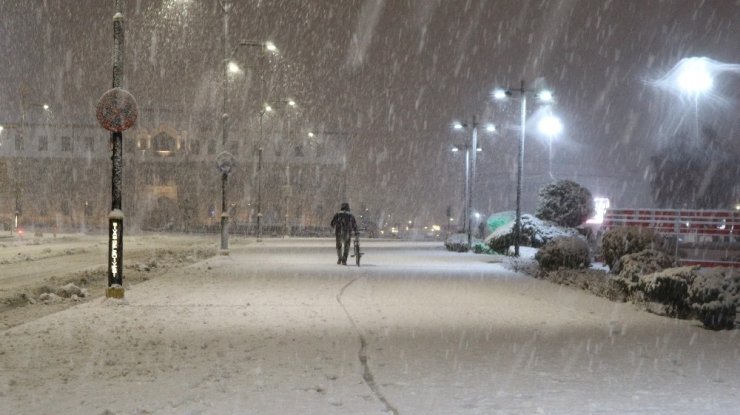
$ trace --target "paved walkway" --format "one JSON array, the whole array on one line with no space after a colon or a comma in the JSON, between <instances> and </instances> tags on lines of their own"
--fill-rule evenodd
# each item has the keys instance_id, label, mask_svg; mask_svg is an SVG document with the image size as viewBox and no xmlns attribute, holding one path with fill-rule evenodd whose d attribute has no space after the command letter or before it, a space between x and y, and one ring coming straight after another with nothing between
<instances>
[{"instance_id":1,"label":"paved walkway","mask_svg":"<svg viewBox=\"0 0 740 415\"><path fill-rule=\"evenodd\" d=\"M637 311L631 305L615 303L508 271L489 256L447 253L439 243L365 242L363 267L337 266L332 241L287 239L232 245L231 256L217 257L126 290L126 302L100 299L0 333L0 413L87 414L538 414L636 413L653 414L736 414L740 403L740 338L737 331L713 332L700 328L698 323L668 319Z\"/></svg>"}]
</instances>

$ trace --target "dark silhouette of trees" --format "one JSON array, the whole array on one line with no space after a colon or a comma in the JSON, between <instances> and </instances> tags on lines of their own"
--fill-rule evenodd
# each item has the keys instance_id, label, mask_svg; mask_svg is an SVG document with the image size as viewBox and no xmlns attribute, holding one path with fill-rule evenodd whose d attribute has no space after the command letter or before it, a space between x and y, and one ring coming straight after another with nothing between
<instances>
[{"instance_id":1,"label":"dark silhouette of trees","mask_svg":"<svg viewBox=\"0 0 740 415\"><path fill-rule=\"evenodd\" d=\"M656 154L651 157L651 185L656 205L661 208L726 209L734 206L733 187L740 182L740 158L730 150L725 141L721 140L714 129L705 126L702 130L699 142L685 133L679 133L664 147Z\"/></svg>"}]
</instances>

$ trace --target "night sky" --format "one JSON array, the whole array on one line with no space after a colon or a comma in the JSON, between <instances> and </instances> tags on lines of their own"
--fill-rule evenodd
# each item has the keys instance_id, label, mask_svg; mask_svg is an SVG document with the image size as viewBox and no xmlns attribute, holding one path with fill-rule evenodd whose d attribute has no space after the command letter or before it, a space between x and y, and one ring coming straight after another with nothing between
<instances>
[{"instance_id":1,"label":"night sky","mask_svg":"<svg viewBox=\"0 0 740 415\"><path fill-rule=\"evenodd\" d=\"M723 63L740 63L740 0L558 0L450 0L232 1L228 40L232 48L241 40L271 40L281 49L280 58L270 58L265 75L271 98L290 96L300 102L307 130L344 132L351 141L349 202L395 218L441 223L448 205L458 214L462 208L463 159L449 151L453 144L463 142L469 135L451 131L451 121L477 118L498 124L496 135L479 134L481 147L476 188L476 208L489 212L514 209L519 103L493 103L490 93L497 86L517 86L522 79L532 86L546 85L554 91L558 103L553 109L565 124L565 132L553 143L556 176L591 183L593 193L607 192L617 206L647 206L651 196L634 185L644 181L648 160L678 132L690 130L695 107L653 84L683 58L702 55ZM28 83L30 100L52 104L57 117L92 119L97 98L110 87L113 1L5 0L0 5L0 103L1 119L18 119L20 82ZM220 116L223 13L218 1L130 0L126 1L126 85L143 108L175 108ZM699 118L717 131L730 150L740 152L738 101L740 97L740 73L728 71L715 77L714 99L700 102ZM233 118L253 117L260 105L256 76L248 76L233 94ZM535 133L527 137L525 179L546 175L547 142ZM233 59L248 67L257 63L255 51L239 49ZM535 190L526 188L525 210L532 210ZM613 182L623 183L622 190L614 191ZM531 99L530 115L539 107Z\"/></svg>"}]
</instances>

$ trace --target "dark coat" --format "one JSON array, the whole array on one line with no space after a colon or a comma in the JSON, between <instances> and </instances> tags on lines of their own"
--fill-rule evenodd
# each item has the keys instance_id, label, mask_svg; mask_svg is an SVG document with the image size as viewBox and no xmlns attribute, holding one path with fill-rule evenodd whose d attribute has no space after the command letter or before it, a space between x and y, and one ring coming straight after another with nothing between
<instances>
[{"instance_id":1,"label":"dark coat","mask_svg":"<svg viewBox=\"0 0 740 415\"><path fill-rule=\"evenodd\" d=\"M358 232L357 228L357 224L354 216L348 211L338 211L334 216L331 222L331 226L335 229L335 234L338 236L342 235L343 236L349 237L353 232L356 236Z\"/></svg>"}]
</instances>

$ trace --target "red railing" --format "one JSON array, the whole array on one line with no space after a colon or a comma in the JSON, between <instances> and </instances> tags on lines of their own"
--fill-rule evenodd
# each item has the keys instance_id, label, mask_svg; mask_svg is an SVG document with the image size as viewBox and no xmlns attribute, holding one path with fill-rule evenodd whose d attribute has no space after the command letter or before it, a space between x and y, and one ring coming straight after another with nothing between
<instances>
[{"instance_id":1,"label":"red railing","mask_svg":"<svg viewBox=\"0 0 740 415\"><path fill-rule=\"evenodd\" d=\"M602 227L605 231L615 227L644 227L651 228L665 236L674 237L676 241L676 258L682 265L695 264L703 266L727 266L740 267L740 211L734 210L634 209L607 209ZM679 258L678 252L684 253L683 257Z\"/></svg>"}]
</instances>

